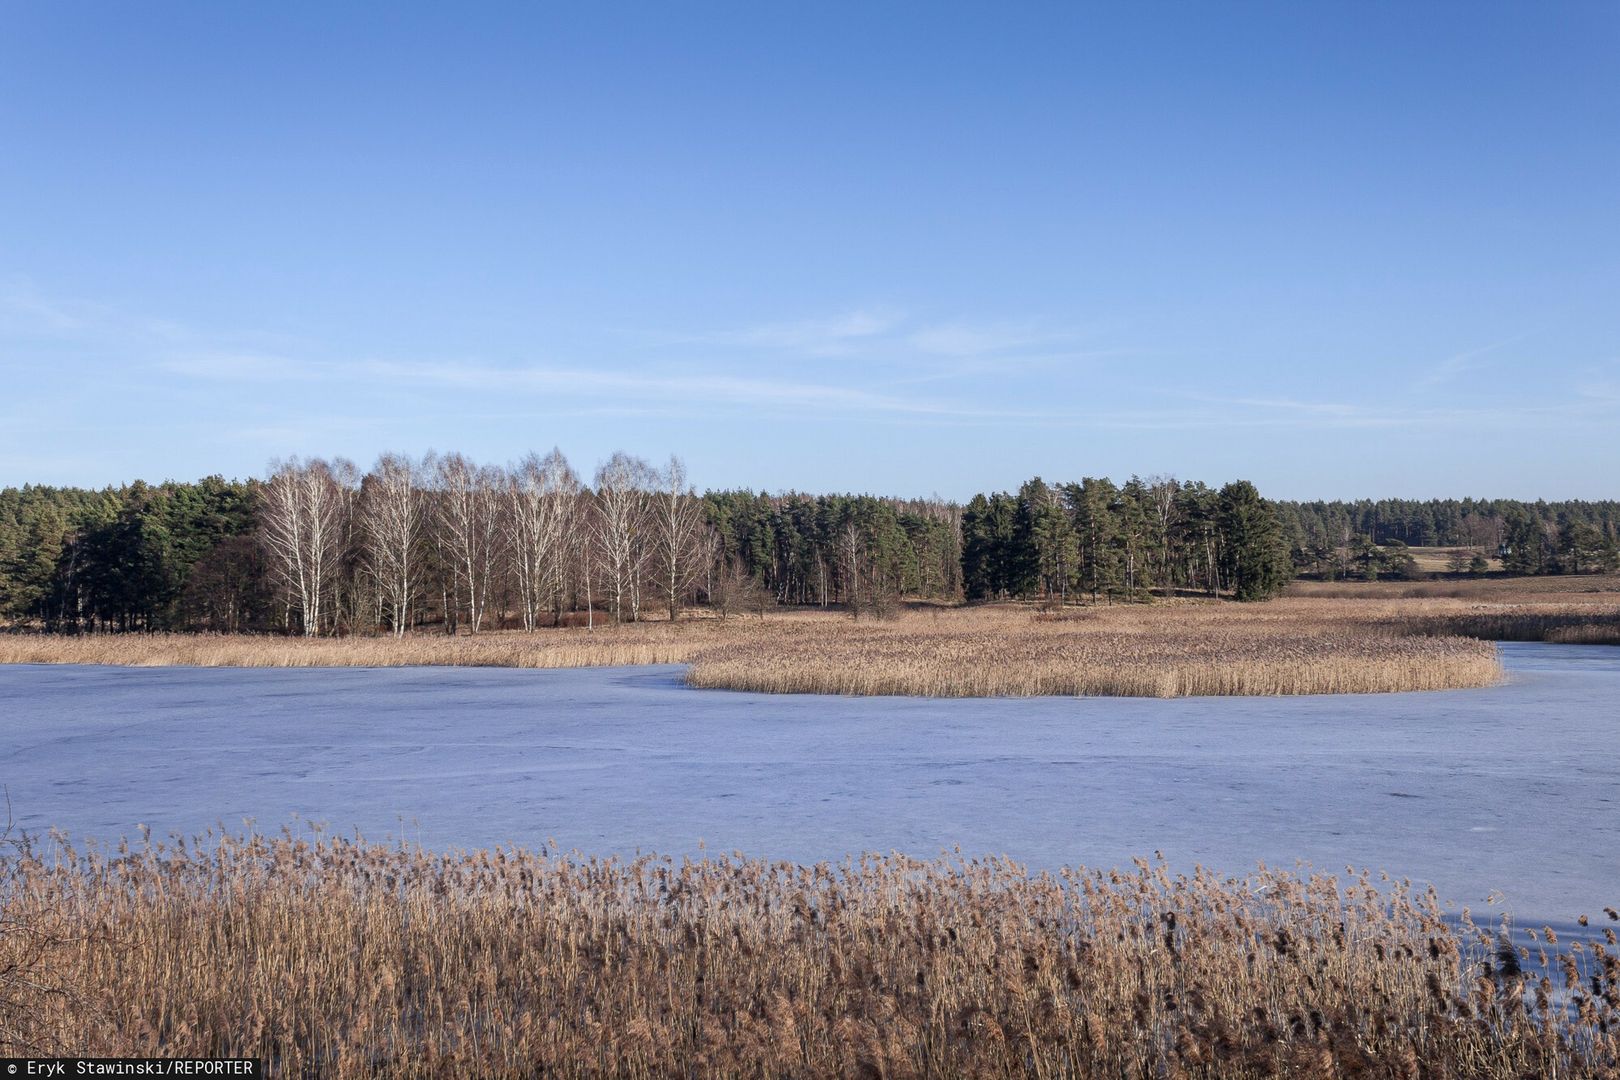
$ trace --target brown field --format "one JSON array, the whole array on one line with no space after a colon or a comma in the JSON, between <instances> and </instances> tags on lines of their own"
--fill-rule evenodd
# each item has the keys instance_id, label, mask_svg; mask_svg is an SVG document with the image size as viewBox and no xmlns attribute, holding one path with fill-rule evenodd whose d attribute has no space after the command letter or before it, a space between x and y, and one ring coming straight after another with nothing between
<instances>
[{"instance_id":1,"label":"brown field","mask_svg":"<svg viewBox=\"0 0 1620 1080\"><path fill-rule=\"evenodd\" d=\"M692 685L765 691L956 696L1270 694L1376 692L1485 686L1502 677L1493 648L1477 639L1620 644L1620 578L1591 576L1421 582L1297 583L1279 600L1257 606L1189 599L1044 612L1025 605L914 606L893 619L853 621L837 611L788 610L721 620L700 615L672 624L665 621L448 637L440 634L314 639L243 635L85 635L0 634L0 663L70 663L271 667L449 665L547 668L687 662Z\"/></svg>"},{"instance_id":2,"label":"brown field","mask_svg":"<svg viewBox=\"0 0 1620 1080\"><path fill-rule=\"evenodd\" d=\"M1575 944L1536 930L1498 939L1490 930L1444 923L1437 900L1394 883L1262 871L1246 880L1175 876L1142 860L1132 873L1077 871L1031 877L1012 864L869 857L834 869L731 859L603 861L504 850L442 855L347 840L213 839L84 857L54 845L50 856L23 849L0 861L0 1054L261 1057L280 1076L691 1076L1614 1077L1620 1057L1620 969L1613 932Z\"/></svg>"}]
</instances>

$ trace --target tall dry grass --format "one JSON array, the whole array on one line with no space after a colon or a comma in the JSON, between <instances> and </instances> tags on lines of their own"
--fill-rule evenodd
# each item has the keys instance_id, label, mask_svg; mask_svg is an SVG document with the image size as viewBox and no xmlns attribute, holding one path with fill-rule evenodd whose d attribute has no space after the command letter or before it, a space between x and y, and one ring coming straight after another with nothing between
<instances>
[{"instance_id":1,"label":"tall dry grass","mask_svg":"<svg viewBox=\"0 0 1620 1080\"><path fill-rule=\"evenodd\" d=\"M1409 583L1399 582L1297 582L1290 586L1288 602L1298 604L1313 602L1324 606L1336 601L1342 618L1362 623L1372 623L1396 634L1471 637L1485 640L1582 644L1620 645L1620 575L1570 575Z\"/></svg>"},{"instance_id":2,"label":"tall dry grass","mask_svg":"<svg viewBox=\"0 0 1620 1080\"><path fill-rule=\"evenodd\" d=\"M810 625L793 634L717 645L694 654L688 674L691 686L769 692L958 697L1060 695L1173 697L1195 695L1279 695L1389 692L1487 686L1503 677L1494 645L1458 637L1418 637L1392 631L1369 620L1341 622L1310 602L1280 602L1262 607L1195 603L1086 610L1063 617L1045 617L1017 607L973 608L934 618L916 617L896 624Z\"/></svg>"},{"instance_id":3,"label":"tall dry grass","mask_svg":"<svg viewBox=\"0 0 1620 1080\"><path fill-rule=\"evenodd\" d=\"M1620 594L1611 578L1464 582L1468 595L1400 595L1400 583L1296 585L1296 594L1259 606L1184 600L1144 605L1065 609L1061 616L1018 605L921 608L891 620L854 622L840 613L794 611L754 617L663 622L447 637L309 639L239 635L0 635L0 663L70 663L227 666L381 666L426 665L562 667L688 662L693 686L765 691L962 696L1073 694L1148 696L1351 693L1489 686L1502 677L1490 640L1620 644Z\"/></svg>"},{"instance_id":4,"label":"tall dry grass","mask_svg":"<svg viewBox=\"0 0 1620 1080\"><path fill-rule=\"evenodd\" d=\"M1393 600L1406 599L1457 599L1508 604L1547 602L1594 604L1612 606L1620 601L1620 574L1594 574L1515 577L1449 578L1425 581L1384 580L1371 582L1345 581L1330 582L1299 580L1288 585L1287 596L1317 599Z\"/></svg>"},{"instance_id":5,"label":"tall dry grass","mask_svg":"<svg viewBox=\"0 0 1620 1080\"><path fill-rule=\"evenodd\" d=\"M456 636L433 634L392 637L309 638L242 634L110 634L80 635L0 634L0 663L229 667L383 667L431 665L554 668L680 663L724 633L744 633L749 629L739 620L723 627L717 619L675 624L661 622L605 626L592 631L572 628L531 633L503 632Z\"/></svg>"},{"instance_id":6,"label":"tall dry grass","mask_svg":"<svg viewBox=\"0 0 1620 1080\"><path fill-rule=\"evenodd\" d=\"M1620 972L1614 934L1573 945L1548 932L1501 942L1486 928L1448 925L1434 896L1358 875L1341 880L1264 870L1245 880L1176 876L1143 860L1127 873L1071 870L1031 877L1009 862L865 857L834 868L733 859L607 861L506 850L443 855L367 843L281 836L150 845L105 856L23 849L0 866L0 1054L256 1056L281 1076L1262 1077L1615 1077L1620 1054Z\"/></svg>"},{"instance_id":7,"label":"tall dry grass","mask_svg":"<svg viewBox=\"0 0 1620 1080\"><path fill-rule=\"evenodd\" d=\"M1387 622L1395 629L1411 635L1446 636L1463 636L1496 641L1542 642L1568 644L1620 645L1620 612L1596 611L1559 605L1538 605L1466 611L1407 614Z\"/></svg>"}]
</instances>

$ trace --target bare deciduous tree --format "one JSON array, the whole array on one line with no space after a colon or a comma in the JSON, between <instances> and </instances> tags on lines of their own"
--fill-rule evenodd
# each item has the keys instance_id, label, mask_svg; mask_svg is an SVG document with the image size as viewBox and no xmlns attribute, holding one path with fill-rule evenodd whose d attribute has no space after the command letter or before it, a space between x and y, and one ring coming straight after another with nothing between
<instances>
[{"instance_id":1,"label":"bare deciduous tree","mask_svg":"<svg viewBox=\"0 0 1620 1080\"><path fill-rule=\"evenodd\" d=\"M1152 524L1160 560L1158 583L1160 590L1168 591L1172 578L1172 555L1175 548L1170 539L1179 522L1179 510L1177 500L1181 485L1173 476L1155 475L1148 478L1148 490L1152 511Z\"/></svg>"},{"instance_id":2,"label":"bare deciduous tree","mask_svg":"<svg viewBox=\"0 0 1620 1080\"><path fill-rule=\"evenodd\" d=\"M573 520L579 486L579 480L560 451L554 448L544 459L532 453L509 472L506 487L507 504L504 521L510 558L518 585L524 628L535 630L541 612L549 608L559 610L568 556L567 546L574 524Z\"/></svg>"},{"instance_id":3,"label":"bare deciduous tree","mask_svg":"<svg viewBox=\"0 0 1620 1080\"><path fill-rule=\"evenodd\" d=\"M260 514L260 537L270 556L270 564L290 609L298 610L300 627L305 637L319 634L326 616L342 558L347 496L336 475L353 469L342 461L335 466L319 459L300 461L297 457L271 463L272 474L263 491Z\"/></svg>"},{"instance_id":4,"label":"bare deciduous tree","mask_svg":"<svg viewBox=\"0 0 1620 1080\"><path fill-rule=\"evenodd\" d=\"M865 537L855 516L851 513L844 522L839 534L840 550L844 563L846 598L852 619L859 620L861 600L860 585L861 568L866 556Z\"/></svg>"},{"instance_id":5,"label":"bare deciduous tree","mask_svg":"<svg viewBox=\"0 0 1620 1080\"><path fill-rule=\"evenodd\" d=\"M666 468L658 474L658 490L651 500L656 538L658 569L671 623L678 618L681 597L696 577L699 561L699 536L702 524L702 506L694 490L689 486L684 465L679 457L672 455Z\"/></svg>"},{"instance_id":6,"label":"bare deciduous tree","mask_svg":"<svg viewBox=\"0 0 1620 1080\"><path fill-rule=\"evenodd\" d=\"M424 528L424 505L421 474L418 466L406 455L386 453L381 456L361 487L360 532L364 541L364 562L374 579L386 621L395 636L402 636L408 628L423 568L421 547Z\"/></svg>"},{"instance_id":7,"label":"bare deciduous tree","mask_svg":"<svg viewBox=\"0 0 1620 1080\"><path fill-rule=\"evenodd\" d=\"M582 524L571 531L568 542L571 556L570 563L577 568L576 603L578 586L583 586L588 630L594 630L594 594L595 568L593 564L598 508L594 494L582 490L576 500L575 520Z\"/></svg>"},{"instance_id":8,"label":"bare deciduous tree","mask_svg":"<svg viewBox=\"0 0 1620 1080\"><path fill-rule=\"evenodd\" d=\"M591 539L599 566L610 596L615 621L626 621L627 609L631 622L639 616L641 575L646 556L647 506L653 471L645 461L621 452L616 452L597 470Z\"/></svg>"},{"instance_id":9,"label":"bare deciduous tree","mask_svg":"<svg viewBox=\"0 0 1620 1080\"><path fill-rule=\"evenodd\" d=\"M501 493L505 486L504 472L496 466L479 467L459 453L452 453L438 459L435 471L438 503L437 525L453 568L455 601L459 604L463 594L466 600L467 624L471 633L477 633L482 626L490 594L500 537Z\"/></svg>"}]
</instances>

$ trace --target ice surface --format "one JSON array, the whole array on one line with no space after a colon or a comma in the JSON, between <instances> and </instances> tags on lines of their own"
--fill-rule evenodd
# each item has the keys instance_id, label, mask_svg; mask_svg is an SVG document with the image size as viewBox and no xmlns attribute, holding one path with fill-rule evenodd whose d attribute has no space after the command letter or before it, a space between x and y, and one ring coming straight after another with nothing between
<instances>
[{"instance_id":1,"label":"ice surface","mask_svg":"<svg viewBox=\"0 0 1620 1080\"><path fill-rule=\"evenodd\" d=\"M1562 920L1620 903L1620 648L1504 644L1511 682L1501 688L1417 694L1292 698L950 700L767 695L686 689L675 667L551 671L455 668L278 670L0 666L0 773L21 828L115 841L145 822L159 837L217 826L277 831L296 816L378 839L403 835L435 848L557 842L590 853L727 851L812 862L870 850L930 856L958 844L966 854L1006 854L1033 867L1121 865L1160 849L1177 869L1200 863L1230 873L1305 860L1329 872L1360 865L1434 882L1446 899L1477 906L1495 889L1519 917Z\"/></svg>"}]
</instances>

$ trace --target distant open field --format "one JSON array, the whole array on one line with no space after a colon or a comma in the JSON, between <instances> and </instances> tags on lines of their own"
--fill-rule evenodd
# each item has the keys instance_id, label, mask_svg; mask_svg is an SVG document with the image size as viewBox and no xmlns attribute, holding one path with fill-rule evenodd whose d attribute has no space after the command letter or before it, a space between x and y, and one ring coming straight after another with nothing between
<instances>
[{"instance_id":1,"label":"distant open field","mask_svg":"<svg viewBox=\"0 0 1620 1080\"><path fill-rule=\"evenodd\" d=\"M1459 553L1465 561L1472 558L1479 548L1468 547L1414 546L1406 549L1407 553L1414 559L1419 570L1425 573L1448 573L1452 568L1454 556ZM1493 556L1487 556L1487 567L1492 571L1498 571L1502 568L1500 559Z\"/></svg>"},{"instance_id":2,"label":"distant open field","mask_svg":"<svg viewBox=\"0 0 1620 1080\"><path fill-rule=\"evenodd\" d=\"M1071 870L1031 877L1009 861L937 862L871 857L836 868L740 859L599 861L507 849L443 855L343 840L244 837L89 856L22 852L0 861L0 1054L257 1056L280 1076L889 1076L1440 1077L1612 1076L1620 1050L1620 977L1608 915L1594 910L1591 942L1569 944L1550 931L1450 925L1434 897L1354 873L1342 880L1265 871L1242 880L1176 876L1144 860L1130 873Z\"/></svg>"},{"instance_id":3,"label":"distant open field","mask_svg":"<svg viewBox=\"0 0 1620 1080\"><path fill-rule=\"evenodd\" d=\"M1166 697L1199 694L1254 695L1375 692L1485 686L1501 678L1490 639L1620 645L1620 578L1609 576L1465 580L1436 582L1296 583L1282 599L1255 606L1195 599L1043 611L1027 605L915 606L888 620L852 620L840 611L784 610L723 620L700 614L680 621L468 635L305 639L246 635L0 635L0 663L76 663L151 666L493 666L541 668L686 663L693 686L763 691L949 696L1114 695Z\"/></svg>"}]
</instances>

